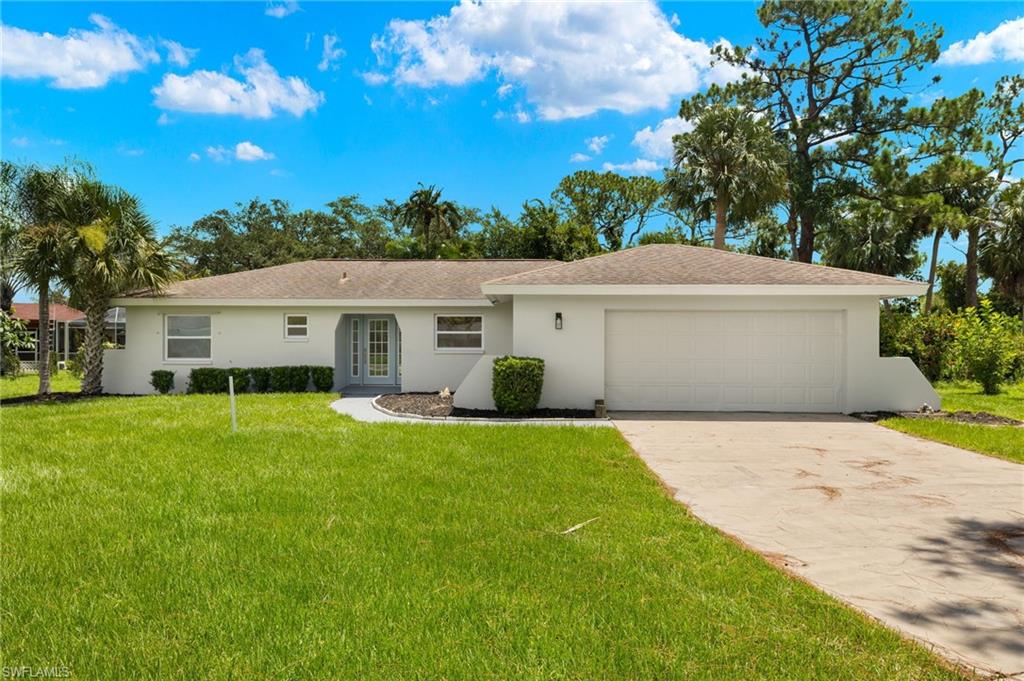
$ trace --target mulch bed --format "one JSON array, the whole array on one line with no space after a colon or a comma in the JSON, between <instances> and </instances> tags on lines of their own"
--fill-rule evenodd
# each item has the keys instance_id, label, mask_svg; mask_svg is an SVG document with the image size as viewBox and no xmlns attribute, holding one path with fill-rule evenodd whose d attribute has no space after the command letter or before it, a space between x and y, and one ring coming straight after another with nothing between
<instances>
[{"instance_id":1,"label":"mulch bed","mask_svg":"<svg viewBox=\"0 0 1024 681\"><path fill-rule=\"evenodd\" d=\"M874 412L861 412L850 415L870 422L899 417L913 419L943 420L969 424L995 426L1024 426L1024 421L985 412L973 412L965 411L947 412L943 411L931 412L895 412L878 411Z\"/></svg>"},{"instance_id":2,"label":"mulch bed","mask_svg":"<svg viewBox=\"0 0 1024 681\"><path fill-rule=\"evenodd\" d=\"M514 418L519 419L544 418L559 418L590 419L594 418L594 410L564 409L537 409L527 414L514 416L500 413L495 410L466 409L454 407L451 396L443 396L438 393L401 393L381 395L377 400L380 406L392 412L421 416L438 417Z\"/></svg>"},{"instance_id":3,"label":"mulch bed","mask_svg":"<svg viewBox=\"0 0 1024 681\"><path fill-rule=\"evenodd\" d=\"M44 395L35 394L8 398L0 398L0 406L10 406L22 404L45 403L58 403L76 401L82 399L93 399L109 397L132 397L132 395L124 395L104 393L96 395L88 395L78 392L55 392Z\"/></svg>"}]
</instances>

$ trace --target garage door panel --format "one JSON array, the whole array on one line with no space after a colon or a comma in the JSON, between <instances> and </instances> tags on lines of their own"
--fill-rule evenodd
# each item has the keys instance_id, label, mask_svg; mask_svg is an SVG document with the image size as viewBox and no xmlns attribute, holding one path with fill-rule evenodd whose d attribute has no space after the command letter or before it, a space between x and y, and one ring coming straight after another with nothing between
<instances>
[{"instance_id":1,"label":"garage door panel","mask_svg":"<svg viewBox=\"0 0 1024 681\"><path fill-rule=\"evenodd\" d=\"M609 312L606 316L606 400L610 409L832 411L840 411L843 373L842 313L833 311L804 312L790 311L738 312L714 311L688 312Z\"/></svg>"}]
</instances>

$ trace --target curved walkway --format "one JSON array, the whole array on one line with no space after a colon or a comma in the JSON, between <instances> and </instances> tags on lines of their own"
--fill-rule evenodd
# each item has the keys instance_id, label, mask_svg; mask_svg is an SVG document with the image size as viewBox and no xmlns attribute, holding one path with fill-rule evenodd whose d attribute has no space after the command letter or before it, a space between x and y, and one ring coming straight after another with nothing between
<instances>
[{"instance_id":1,"label":"curved walkway","mask_svg":"<svg viewBox=\"0 0 1024 681\"><path fill-rule=\"evenodd\" d=\"M527 425L589 427L612 427L611 420L565 419L524 419L520 420L476 418L427 418L405 417L379 410L373 403L376 397L344 397L331 403L331 408L341 414L348 415L358 421L378 423L383 422L393 423L414 424L453 425L459 424L480 425Z\"/></svg>"}]
</instances>

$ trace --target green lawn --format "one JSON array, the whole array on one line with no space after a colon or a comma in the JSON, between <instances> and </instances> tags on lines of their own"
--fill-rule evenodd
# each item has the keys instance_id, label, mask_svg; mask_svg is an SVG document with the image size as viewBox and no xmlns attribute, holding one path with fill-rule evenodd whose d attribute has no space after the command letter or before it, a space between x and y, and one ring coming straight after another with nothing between
<instances>
[{"instance_id":1,"label":"green lawn","mask_svg":"<svg viewBox=\"0 0 1024 681\"><path fill-rule=\"evenodd\" d=\"M795 579L696 520L671 499L613 429L358 424L329 410L327 394L240 396L240 433L231 434L223 396L116 398L2 408L2 550L0 554L0 666L65 664L80 678L542 678L871 679L956 678L931 654ZM598 520L568 536L562 530L596 516Z\"/></svg>"},{"instance_id":2,"label":"green lawn","mask_svg":"<svg viewBox=\"0 0 1024 681\"><path fill-rule=\"evenodd\" d=\"M10 398L36 394L38 390L38 373L26 373L14 378L0 377L0 398ZM79 392L81 381L69 372L61 371L51 377L51 392Z\"/></svg>"},{"instance_id":3,"label":"green lawn","mask_svg":"<svg viewBox=\"0 0 1024 681\"><path fill-rule=\"evenodd\" d=\"M1024 464L1024 428L1009 426L985 426L917 419L897 418L881 422L886 426L904 432ZM984 395L978 385L969 383L962 384L944 383L936 387L943 401L942 408L947 411L981 411L1017 419L1024 420L1024 384L1006 386L1000 395Z\"/></svg>"}]
</instances>

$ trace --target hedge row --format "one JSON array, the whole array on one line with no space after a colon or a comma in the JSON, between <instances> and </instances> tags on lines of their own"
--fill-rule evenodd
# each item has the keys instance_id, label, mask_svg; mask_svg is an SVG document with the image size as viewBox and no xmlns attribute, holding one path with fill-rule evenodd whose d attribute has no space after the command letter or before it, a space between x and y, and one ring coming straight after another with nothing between
<instances>
[{"instance_id":1,"label":"hedge row","mask_svg":"<svg viewBox=\"0 0 1024 681\"><path fill-rule=\"evenodd\" d=\"M236 392L307 392L311 385L318 392L329 392L334 384L334 368L329 366L306 366L289 366L242 368L215 368L211 367L195 368L190 371L188 389L189 393L203 394L228 393L229 376L234 378L234 388Z\"/></svg>"}]
</instances>

